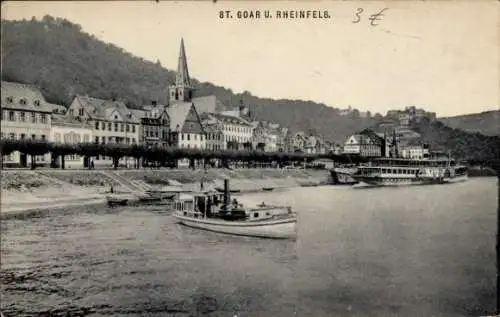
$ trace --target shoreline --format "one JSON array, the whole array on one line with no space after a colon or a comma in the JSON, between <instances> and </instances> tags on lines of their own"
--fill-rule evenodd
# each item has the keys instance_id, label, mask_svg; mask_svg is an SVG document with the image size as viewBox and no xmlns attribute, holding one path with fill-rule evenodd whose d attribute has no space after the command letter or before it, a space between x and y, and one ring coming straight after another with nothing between
<instances>
[{"instance_id":1,"label":"shoreline","mask_svg":"<svg viewBox=\"0 0 500 317\"><path fill-rule=\"evenodd\" d=\"M241 170L229 170L219 169L209 171L191 170L170 170L146 171L136 170L100 171L64 171L42 170L36 171L30 170L2 171L2 195L0 211L0 218L13 217L26 213L77 206L106 204L106 197L112 183L115 192L132 195L139 195L147 188L162 188L167 182L174 186L178 186L185 190L194 191L200 190L200 180L203 180L204 188L223 188L223 179L229 178L231 189L240 191L236 194L264 192L263 188L271 188L275 190L298 187L329 185L328 170L297 170L287 171L271 169ZM130 190L132 186L142 182L142 189Z\"/></svg>"}]
</instances>

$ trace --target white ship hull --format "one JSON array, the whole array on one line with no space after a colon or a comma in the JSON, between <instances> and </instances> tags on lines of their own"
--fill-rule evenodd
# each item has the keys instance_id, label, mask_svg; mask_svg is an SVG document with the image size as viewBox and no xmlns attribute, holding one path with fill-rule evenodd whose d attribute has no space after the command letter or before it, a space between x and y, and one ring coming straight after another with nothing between
<instances>
[{"instance_id":1,"label":"white ship hull","mask_svg":"<svg viewBox=\"0 0 500 317\"><path fill-rule=\"evenodd\" d=\"M369 177L357 177L358 183L352 186L355 188L372 187L387 186L399 186L422 185L426 185L445 184L461 182L466 181L469 177L466 175L461 175L451 178L391 178Z\"/></svg>"},{"instance_id":2,"label":"white ship hull","mask_svg":"<svg viewBox=\"0 0 500 317\"><path fill-rule=\"evenodd\" d=\"M282 219L274 219L254 221L229 221L211 218L200 218L186 217L180 214L176 213L174 215L182 224L191 227L215 232L236 235L280 239L286 239L295 238L297 234L297 230L296 226L297 220L295 216Z\"/></svg>"}]
</instances>

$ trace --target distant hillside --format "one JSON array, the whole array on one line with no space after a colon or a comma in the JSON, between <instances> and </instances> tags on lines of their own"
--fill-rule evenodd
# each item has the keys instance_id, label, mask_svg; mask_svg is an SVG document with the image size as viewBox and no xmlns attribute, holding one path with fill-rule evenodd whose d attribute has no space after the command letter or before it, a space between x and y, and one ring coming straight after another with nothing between
<instances>
[{"instance_id":1,"label":"distant hillside","mask_svg":"<svg viewBox=\"0 0 500 317\"><path fill-rule=\"evenodd\" d=\"M465 132L459 129L454 129L446 126L440 121L429 122L428 120L424 120L413 127L413 130L421 134L422 140L430 145L432 149L447 149L451 150L451 154L455 157L462 159L489 160L498 159L500 156L500 136L488 136L478 133Z\"/></svg>"},{"instance_id":2,"label":"distant hillside","mask_svg":"<svg viewBox=\"0 0 500 317\"><path fill-rule=\"evenodd\" d=\"M84 94L105 99L114 98L124 100L128 106L136 108L156 100L162 103L166 103L168 83L173 82L175 73L164 68L159 62L154 63L135 56L114 45L102 42L92 35L82 32L81 27L66 20L45 16L42 20L2 21L2 79L24 83L34 84L41 87L48 101L68 105L76 94ZM253 96L249 93L235 94L229 89L210 83L203 83L193 80L197 90L196 95L200 96L214 94L229 108L238 105L241 99L254 113L256 119L273 121L289 127L294 131L314 132L334 141L343 142L348 135L376 124L376 118L360 118L357 109L349 116L341 116L338 109L310 101L264 99ZM171 43L173 51L177 51L179 43Z\"/></svg>"},{"instance_id":3,"label":"distant hillside","mask_svg":"<svg viewBox=\"0 0 500 317\"><path fill-rule=\"evenodd\" d=\"M490 111L474 114L463 115L450 117L445 117L437 119L446 125L453 128L457 128L463 130L471 132L478 132L483 134L492 136L495 135L500 136L500 110L495 111Z\"/></svg>"}]
</instances>

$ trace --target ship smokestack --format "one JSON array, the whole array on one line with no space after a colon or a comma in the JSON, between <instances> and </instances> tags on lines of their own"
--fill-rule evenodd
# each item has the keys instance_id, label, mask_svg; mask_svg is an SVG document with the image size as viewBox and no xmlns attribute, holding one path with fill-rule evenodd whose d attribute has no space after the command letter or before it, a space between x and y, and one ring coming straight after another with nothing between
<instances>
[{"instance_id":1,"label":"ship smokestack","mask_svg":"<svg viewBox=\"0 0 500 317\"><path fill-rule=\"evenodd\" d=\"M230 198L229 183L229 179L225 179L224 182L224 205L225 205L227 209L228 204L229 206Z\"/></svg>"}]
</instances>

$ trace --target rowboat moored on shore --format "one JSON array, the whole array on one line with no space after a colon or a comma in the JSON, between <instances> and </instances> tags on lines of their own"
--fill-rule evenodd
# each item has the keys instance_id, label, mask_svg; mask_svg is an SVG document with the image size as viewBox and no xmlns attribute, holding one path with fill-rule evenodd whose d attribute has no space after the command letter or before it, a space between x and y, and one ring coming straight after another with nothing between
<instances>
[{"instance_id":1,"label":"rowboat moored on shore","mask_svg":"<svg viewBox=\"0 0 500 317\"><path fill-rule=\"evenodd\" d=\"M106 200L108 205L111 206L123 206L127 205L128 201L128 199L127 198L123 198L108 196L106 196Z\"/></svg>"}]
</instances>

